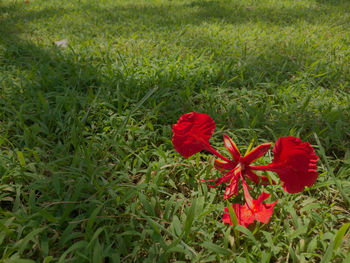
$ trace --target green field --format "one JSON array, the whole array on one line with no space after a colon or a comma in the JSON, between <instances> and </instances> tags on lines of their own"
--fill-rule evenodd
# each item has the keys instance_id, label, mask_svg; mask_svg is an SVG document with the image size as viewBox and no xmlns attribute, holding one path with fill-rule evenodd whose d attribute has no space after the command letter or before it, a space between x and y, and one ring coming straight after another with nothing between
<instances>
[{"instance_id":1,"label":"green field","mask_svg":"<svg viewBox=\"0 0 350 263\"><path fill-rule=\"evenodd\" d=\"M350 262L349 203L350 185L350 0L62 0L8 0L0 0L0 262L228 262ZM224 155L228 155L222 140L223 133L229 135L244 153L253 138L255 146L267 142L275 142L279 136L296 136L311 143L319 157L319 176L315 185L298 194L287 194L280 185L264 186L265 191L271 194L270 200L279 200L268 224L256 223L247 229L231 227L222 223L224 186L212 188L196 179L218 178L219 172L213 168L213 156L204 151L187 159L176 153L172 144L172 126L182 114L193 111L209 114L216 121L216 129L210 143ZM257 197L263 188L251 185L253 198ZM258 161L262 164L271 162L272 152ZM60 40L67 40L67 47L56 45ZM230 198L231 203L241 201L241 194L236 199Z\"/></svg>"}]
</instances>

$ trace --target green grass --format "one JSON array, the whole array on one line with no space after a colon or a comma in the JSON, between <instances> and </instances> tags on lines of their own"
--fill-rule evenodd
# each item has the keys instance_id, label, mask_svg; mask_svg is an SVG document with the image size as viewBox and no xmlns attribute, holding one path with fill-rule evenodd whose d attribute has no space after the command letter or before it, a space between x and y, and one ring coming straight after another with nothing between
<instances>
[{"instance_id":1,"label":"green grass","mask_svg":"<svg viewBox=\"0 0 350 263\"><path fill-rule=\"evenodd\" d=\"M296 262L345 262L350 259L348 225L349 213L350 137L350 3L345 0L133 0L66 0L58 1L30 0L30 5L21 0L0 0L0 262ZM224 188L209 188L195 177L207 178L219 175L212 167L212 157L204 152L186 160L173 150L171 125L184 113L191 111L208 113L218 125L210 142L225 155L222 139L224 133L230 135L243 152L254 137L256 144L276 140L281 136L297 136L313 144L320 158L318 183L301 194L285 194L280 185L264 187L272 196L271 200L279 199L269 224L256 224L247 230L238 227L236 236L232 228L222 223ZM68 47L58 47L53 43L63 39L69 40ZM254 187L252 194L255 199L263 188ZM271 161L270 154L260 162Z\"/></svg>"}]
</instances>

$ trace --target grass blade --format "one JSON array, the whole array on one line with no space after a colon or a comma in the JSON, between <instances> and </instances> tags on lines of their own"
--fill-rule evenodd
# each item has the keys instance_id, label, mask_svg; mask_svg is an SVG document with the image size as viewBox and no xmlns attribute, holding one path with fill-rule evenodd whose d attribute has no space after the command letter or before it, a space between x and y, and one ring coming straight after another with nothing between
<instances>
[{"instance_id":1,"label":"grass blade","mask_svg":"<svg viewBox=\"0 0 350 263\"><path fill-rule=\"evenodd\" d=\"M159 87L154 87L153 89L149 90L146 94L134 107L129 113L125 119L123 123L120 127L118 131L118 134L120 134L124 131L125 127L131 116L131 115L141 107L149 97L153 95L158 88Z\"/></svg>"},{"instance_id":2,"label":"grass blade","mask_svg":"<svg viewBox=\"0 0 350 263\"><path fill-rule=\"evenodd\" d=\"M333 170L330 166L328 160L326 156L325 151L316 133L314 133L314 136L318 145L320 154L326 166L329 173L332 177L341 194L342 195L344 200L346 201L348 206L350 205L350 199L346 194L338 182L334 174Z\"/></svg>"},{"instance_id":3,"label":"grass blade","mask_svg":"<svg viewBox=\"0 0 350 263\"><path fill-rule=\"evenodd\" d=\"M342 242L344 236L350 226L350 223L345 223L347 224L343 224L337 232L337 233L334 239L334 251L338 251L337 250L340 246Z\"/></svg>"},{"instance_id":4,"label":"grass blade","mask_svg":"<svg viewBox=\"0 0 350 263\"><path fill-rule=\"evenodd\" d=\"M237 225L236 224L235 229L238 231L244 234L258 247L259 247L259 245L257 241L253 235L250 230L245 227L241 225Z\"/></svg>"},{"instance_id":5,"label":"grass blade","mask_svg":"<svg viewBox=\"0 0 350 263\"><path fill-rule=\"evenodd\" d=\"M326 263L330 262L331 258L332 258L332 254L334 249L334 245L333 240L331 240L329 245L324 255L323 256L321 261L319 262L322 263Z\"/></svg>"},{"instance_id":6,"label":"grass blade","mask_svg":"<svg viewBox=\"0 0 350 263\"><path fill-rule=\"evenodd\" d=\"M231 256L232 254L233 253L229 250L221 247L217 245L210 242L207 242L207 241L203 243L202 242L201 246L216 253L221 254L227 256Z\"/></svg>"}]
</instances>

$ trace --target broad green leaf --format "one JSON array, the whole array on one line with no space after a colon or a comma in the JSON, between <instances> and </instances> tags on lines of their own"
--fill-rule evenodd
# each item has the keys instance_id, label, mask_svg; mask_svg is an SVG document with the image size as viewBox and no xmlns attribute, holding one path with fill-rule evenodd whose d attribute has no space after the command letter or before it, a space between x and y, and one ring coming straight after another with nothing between
<instances>
[{"instance_id":1,"label":"broad green leaf","mask_svg":"<svg viewBox=\"0 0 350 263\"><path fill-rule=\"evenodd\" d=\"M307 250L308 253L312 253L317 247L318 236L317 238L317 236L315 237L308 243Z\"/></svg>"},{"instance_id":2,"label":"broad green leaf","mask_svg":"<svg viewBox=\"0 0 350 263\"><path fill-rule=\"evenodd\" d=\"M42 105L44 110L46 111L48 109L48 105L46 100L43 95L43 93L39 91L38 94L39 99Z\"/></svg>"},{"instance_id":3,"label":"broad green leaf","mask_svg":"<svg viewBox=\"0 0 350 263\"><path fill-rule=\"evenodd\" d=\"M129 113L122 124L119 128L118 133L121 134L124 132L124 129L130 118L132 114L138 110L144 103L149 97L157 91L158 87L157 86L152 89L149 90L146 94L133 108Z\"/></svg>"},{"instance_id":4,"label":"broad green leaf","mask_svg":"<svg viewBox=\"0 0 350 263\"><path fill-rule=\"evenodd\" d=\"M286 209L290 214L292 218L293 224L296 229L299 229L300 225L300 219L299 219L293 206L288 206L290 207L286 207Z\"/></svg>"},{"instance_id":5,"label":"broad green leaf","mask_svg":"<svg viewBox=\"0 0 350 263\"><path fill-rule=\"evenodd\" d=\"M262 251L261 259L261 263L266 263L270 262L271 254L271 253L266 251Z\"/></svg>"},{"instance_id":6,"label":"broad green leaf","mask_svg":"<svg viewBox=\"0 0 350 263\"><path fill-rule=\"evenodd\" d=\"M157 227L156 229L160 228L160 229L164 231L171 236L176 239L173 243L177 242L177 240L190 252L191 252L192 255L196 257L197 255L197 254L193 248L188 245L183 241L179 238L181 238L181 235L178 237L172 233L167 229L161 225L159 224L149 217L144 215L144 216L148 222L152 222L153 223L152 228L153 226L153 225ZM174 244L172 244L168 247L170 247ZM183 232L184 234L184 231Z\"/></svg>"},{"instance_id":7,"label":"broad green leaf","mask_svg":"<svg viewBox=\"0 0 350 263\"><path fill-rule=\"evenodd\" d=\"M61 247L68 246L65 244L69 242L68 241L73 239L76 238L78 237L76 236L81 236L81 233L74 232L73 229L77 226L74 224L68 224L66 228L61 235L61 237L58 243L58 246Z\"/></svg>"},{"instance_id":8,"label":"broad green leaf","mask_svg":"<svg viewBox=\"0 0 350 263\"><path fill-rule=\"evenodd\" d=\"M164 211L164 219L169 220L170 220L170 210L174 203L174 201L176 197L175 193L174 195L172 195L168 201L166 203Z\"/></svg>"},{"instance_id":9,"label":"broad green leaf","mask_svg":"<svg viewBox=\"0 0 350 263\"><path fill-rule=\"evenodd\" d=\"M48 238L49 239L47 235L47 232L43 232L43 235L42 233L39 243L40 241L40 248L42 252L43 257L47 257L49 254L49 242Z\"/></svg>"},{"instance_id":10,"label":"broad green leaf","mask_svg":"<svg viewBox=\"0 0 350 263\"><path fill-rule=\"evenodd\" d=\"M231 241L234 242L234 238L231 235L231 229L233 228L229 227L228 227L225 232L224 237L224 248L226 248L227 250L228 246L228 245Z\"/></svg>"},{"instance_id":11,"label":"broad green leaf","mask_svg":"<svg viewBox=\"0 0 350 263\"><path fill-rule=\"evenodd\" d=\"M308 211L313 209L317 209L321 207L322 206L318 203L311 203L304 206L304 207L300 209L300 212L303 212Z\"/></svg>"},{"instance_id":12,"label":"broad green leaf","mask_svg":"<svg viewBox=\"0 0 350 263\"><path fill-rule=\"evenodd\" d=\"M334 251L337 251L340 246L344 236L350 226L350 223L345 223L347 224L343 224L337 232L337 233L334 239Z\"/></svg>"},{"instance_id":13,"label":"broad green leaf","mask_svg":"<svg viewBox=\"0 0 350 263\"><path fill-rule=\"evenodd\" d=\"M10 233L14 232L4 224L0 222L0 230L5 234L8 236L12 234Z\"/></svg>"},{"instance_id":14,"label":"broad green leaf","mask_svg":"<svg viewBox=\"0 0 350 263\"><path fill-rule=\"evenodd\" d=\"M186 254L186 251L183 246L182 246L178 244L177 246L176 244L176 246L169 249L168 249L167 253L168 251L168 253L175 252Z\"/></svg>"},{"instance_id":15,"label":"broad green leaf","mask_svg":"<svg viewBox=\"0 0 350 263\"><path fill-rule=\"evenodd\" d=\"M155 234L151 235L152 241L157 243L158 242L162 247L165 251L166 251L168 247L160 230L161 228L162 230L162 226L158 223L149 217L146 217L146 219L151 227L154 229L154 233Z\"/></svg>"},{"instance_id":16,"label":"broad green leaf","mask_svg":"<svg viewBox=\"0 0 350 263\"><path fill-rule=\"evenodd\" d=\"M346 257L343 262L344 263L350 263L350 253L349 251Z\"/></svg>"},{"instance_id":17,"label":"broad green leaf","mask_svg":"<svg viewBox=\"0 0 350 263\"><path fill-rule=\"evenodd\" d=\"M267 247L273 248L274 246L274 241L272 239L272 234L269 232L265 231L261 231L265 237L266 238L266 242L263 242L269 246Z\"/></svg>"},{"instance_id":18,"label":"broad green leaf","mask_svg":"<svg viewBox=\"0 0 350 263\"><path fill-rule=\"evenodd\" d=\"M97 239L93 248L93 250L92 263L100 263L104 261L103 257L102 248L98 240Z\"/></svg>"}]
</instances>

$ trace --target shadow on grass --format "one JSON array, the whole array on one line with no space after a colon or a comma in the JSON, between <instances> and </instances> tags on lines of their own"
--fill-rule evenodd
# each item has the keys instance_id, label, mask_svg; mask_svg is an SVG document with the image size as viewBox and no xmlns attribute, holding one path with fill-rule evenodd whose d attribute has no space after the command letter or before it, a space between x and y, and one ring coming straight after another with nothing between
<instances>
[{"instance_id":1,"label":"shadow on grass","mask_svg":"<svg viewBox=\"0 0 350 263\"><path fill-rule=\"evenodd\" d=\"M169 4L164 4L160 6L148 5L125 4L121 5L116 4L110 8L96 8L96 6L88 6L87 8L97 16L102 12L104 15L104 22L109 23L122 23L127 21L131 21L135 24L143 27L143 30L152 30L156 31L160 28L170 28L182 25L199 25L204 22L209 23L223 22L229 24L260 23L269 23L284 26L288 26L301 21L305 21L311 24L315 24L325 20L325 16L331 7L319 6L306 7L302 6L288 7L274 6L246 5L240 1L234 1L230 2L209 0L210 1L196 0L177 5Z\"/></svg>"},{"instance_id":2,"label":"shadow on grass","mask_svg":"<svg viewBox=\"0 0 350 263\"><path fill-rule=\"evenodd\" d=\"M335 6L340 5L345 7L349 7L350 4L349 1L345 0L317 0L315 1L319 4Z\"/></svg>"},{"instance_id":3,"label":"shadow on grass","mask_svg":"<svg viewBox=\"0 0 350 263\"><path fill-rule=\"evenodd\" d=\"M26 31L25 22L34 19L44 19L59 14L59 9L44 10L27 12L21 9L19 13L16 5L10 6L0 6L0 11L3 15L0 22L5 26L0 28L0 43L2 62L0 66L1 71L0 78L4 97L0 105L4 110L1 115L2 119L16 124L9 127L7 131L9 137L13 136L17 137L15 146L20 148L24 146L31 147L38 146L48 149L54 148L57 144L69 139L72 129L72 125L78 125L77 113L87 111L90 91L90 97L102 83L102 77L96 68L90 65L90 61L78 56L67 56L62 50L53 43L49 46L39 45L26 38ZM79 144L79 137L77 143L67 147L70 152ZM63 157L59 154L55 158ZM68 149L62 149L63 153Z\"/></svg>"},{"instance_id":4,"label":"shadow on grass","mask_svg":"<svg viewBox=\"0 0 350 263\"><path fill-rule=\"evenodd\" d=\"M203 23L216 23L221 22L229 24L262 23L269 23L284 26L289 26L301 21L305 21L311 24L316 24L325 20L325 16L333 9L333 5L341 11L341 5L346 5L344 1L330 0L318 0L319 5L313 5L309 7L298 5L291 7L285 7L278 5L274 6L250 5L245 4L240 1L213 1L194 0L183 3L183 2L178 3L166 2L160 5L155 5L151 3L136 4L130 3L114 3L107 7L100 3L89 4L83 3L79 4L79 8L66 8L64 4L53 6L47 5L42 9L30 9L26 10L26 6L22 7L22 11L17 10L16 5L5 7L0 7L2 13L10 13L12 22L19 21L27 23L35 19L44 21L55 17L57 21L65 15L75 13L83 17L83 22L86 23L85 27L90 24L93 28L94 24L103 25L104 30L117 29L121 29L118 33L123 34L122 31L131 33L139 31L151 31L174 30L179 26L190 25L199 25ZM82 28L79 22L69 21L70 31L79 32Z\"/></svg>"},{"instance_id":5,"label":"shadow on grass","mask_svg":"<svg viewBox=\"0 0 350 263\"><path fill-rule=\"evenodd\" d=\"M265 93L273 94L277 85L285 81L289 81L302 71L307 58L309 65L314 61L301 52L288 55L288 47L279 48L278 43L269 50L265 50L258 56L243 58L239 65L223 60L222 67L196 76L189 72L184 75L175 73L172 79L167 79L160 73L149 80L141 79L134 75L123 72L119 69L109 74L104 69L92 65L93 58L72 52L68 55L56 46L40 46L30 41L23 41L19 34L25 33L27 23L35 19L39 21L47 19L54 15L58 18L76 11L58 7L17 12L16 6L3 7L0 10L8 15L1 20L6 26L0 29L0 44L4 50L5 63L4 72L10 67L17 80L5 79L11 102L22 108L22 113L14 111L6 118L16 117L20 122L21 134L25 133L25 127L30 127L34 132L37 122L47 126L40 129L41 135L46 137L48 143L57 144L57 138L65 138L73 132L71 127L78 124L76 113L80 111L84 114L90 111L91 96L95 96L100 88L104 93L99 99L101 103L110 104L113 110L119 109L118 114L125 116L146 93L148 89L158 85L163 94L155 94L145 106L144 111L152 111L153 105L162 105L156 110L161 112L162 118L157 119L157 125L168 125L173 123L181 112L196 110L211 111L216 114L219 103L215 98L211 101L200 94L203 89L214 89L225 84L228 92L245 87L254 90L257 83L272 83L271 88L266 88ZM83 5L77 10L87 14L86 20L93 19L112 26L121 22L125 27L131 20L138 27L147 28L146 30L162 30L162 26L170 29L177 25L201 23L205 21L228 21L232 23L241 23L263 21L281 24L295 23L301 19L314 22L324 15L323 11L304 8L286 9L272 8L260 8L241 6L234 2L227 9L227 3L216 1L192 1L175 7L170 4L161 6L121 4L116 4L111 8L98 7L97 5ZM252 112L260 116L256 127L261 128L266 124L265 113L256 105ZM226 114L215 116L224 124L229 115L242 113L225 109ZM280 112L271 112L272 125L278 126L275 122ZM309 128L308 120L302 113L299 121ZM209 100L204 106L196 106L197 102L196 95L203 101ZM243 127L249 125L249 120L242 118L238 124ZM328 87L329 79L315 85ZM44 97L34 103L27 103L39 96ZM73 143L71 151L79 144L79 139ZM24 138L19 141L24 145L28 144ZM293 113L283 112L292 119ZM85 122L79 129L83 134ZM236 78L228 85L226 80ZM122 89L121 95L116 94L118 89ZM40 138L31 144L40 143ZM236 76L245 76L242 80ZM102 128L94 130L100 133ZM44 109L52 106L51 110ZM78 25L73 23L72 28ZM23 26L18 25L19 20ZM312 112L307 115L312 116Z\"/></svg>"}]
</instances>

